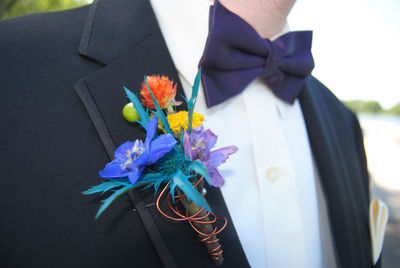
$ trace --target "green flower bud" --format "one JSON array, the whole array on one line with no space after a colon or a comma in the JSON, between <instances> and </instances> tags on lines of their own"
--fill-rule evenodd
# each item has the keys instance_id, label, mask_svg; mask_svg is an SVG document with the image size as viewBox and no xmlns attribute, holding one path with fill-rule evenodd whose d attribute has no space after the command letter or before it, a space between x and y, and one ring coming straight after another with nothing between
<instances>
[{"instance_id":1,"label":"green flower bud","mask_svg":"<svg viewBox=\"0 0 400 268\"><path fill-rule=\"evenodd\" d=\"M125 105L122 111L124 117L127 121L131 122L135 122L136 120L140 120L140 118L137 112L132 103L129 103Z\"/></svg>"}]
</instances>

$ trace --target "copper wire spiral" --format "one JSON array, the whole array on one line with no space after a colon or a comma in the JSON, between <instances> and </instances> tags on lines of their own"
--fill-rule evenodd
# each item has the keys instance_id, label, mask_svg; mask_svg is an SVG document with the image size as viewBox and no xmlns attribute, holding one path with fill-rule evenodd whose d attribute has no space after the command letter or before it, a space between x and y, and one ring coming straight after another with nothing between
<instances>
[{"instance_id":1,"label":"copper wire spiral","mask_svg":"<svg viewBox=\"0 0 400 268\"><path fill-rule=\"evenodd\" d=\"M206 246L210 255L217 264L223 261L222 254L223 251L219 242L219 239L215 236L218 234L226 227L227 223L227 218L219 218L207 211L203 208L199 206L199 210L192 215L189 215L187 210L184 214L179 211L178 205L186 196L185 194L181 193L178 198L177 197L172 205L171 200L171 196L169 192L167 196L168 205L171 210L176 216L169 215L161 209L160 205L160 201L165 192L170 184L170 181L162 190L158 197L156 201L156 206L158 210L162 215L171 220L178 221L188 221L191 226L198 234L200 238L200 242L204 242ZM209 229L211 225L212 230L210 233L206 233L198 229L202 229L202 226L209 225L208 228ZM219 228L213 226L212 224L216 223L217 220L224 220L223 226ZM196 187L203 179L202 176L192 187Z\"/></svg>"}]
</instances>

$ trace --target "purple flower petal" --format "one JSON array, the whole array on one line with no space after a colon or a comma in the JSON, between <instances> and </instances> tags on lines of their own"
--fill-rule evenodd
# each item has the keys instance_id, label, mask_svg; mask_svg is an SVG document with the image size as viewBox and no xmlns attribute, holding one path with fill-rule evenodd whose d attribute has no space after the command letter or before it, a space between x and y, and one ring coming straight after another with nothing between
<instances>
[{"instance_id":1,"label":"purple flower petal","mask_svg":"<svg viewBox=\"0 0 400 268\"><path fill-rule=\"evenodd\" d=\"M204 129L202 125L193 129L192 130L190 134L190 142L193 146L193 141L196 140L200 139L201 135L204 131Z\"/></svg>"},{"instance_id":2,"label":"purple flower petal","mask_svg":"<svg viewBox=\"0 0 400 268\"><path fill-rule=\"evenodd\" d=\"M192 155L191 156L192 149L188 133L186 131L184 134L183 140L184 146L184 150L186 157L187 157L192 160L193 160Z\"/></svg>"},{"instance_id":3,"label":"purple flower petal","mask_svg":"<svg viewBox=\"0 0 400 268\"><path fill-rule=\"evenodd\" d=\"M147 164L152 164L154 163L163 156L167 153L174 147L177 142L174 137L170 134L164 134L162 135L161 135L150 144L149 158Z\"/></svg>"},{"instance_id":4,"label":"purple flower petal","mask_svg":"<svg viewBox=\"0 0 400 268\"><path fill-rule=\"evenodd\" d=\"M213 133L210 129L208 129L201 134L202 138L207 141L208 149L211 150L215 145L217 141L218 137L218 136Z\"/></svg>"},{"instance_id":5,"label":"purple flower petal","mask_svg":"<svg viewBox=\"0 0 400 268\"><path fill-rule=\"evenodd\" d=\"M211 184L216 187L220 187L224 184L224 180L217 168L217 167L226 162L230 155L238 151L238 148L235 146L229 146L215 150L211 152L211 150L215 145L217 141L218 137L209 129L206 130L201 126L192 130L190 134L189 139L186 132L184 136L184 140L185 154L190 156L191 161L198 160L206 167L209 172L211 180Z\"/></svg>"},{"instance_id":6,"label":"purple flower petal","mask_svg":"<svg viewBox=\"0 0 400 268\"><path fill-rule=\"evenodd\" d=\"M225 182L224 179L219 172L217 168L213 167L215 168L212 168L208 169L210 175L211 183L214 187L221 187L224 183Z\"/></svg>"},{"instance_id":7,"label":"purple flower petal","mask_svg":"<svg viewBox=\"0 0 400 268\"><path fill-rule=\"evenodd\" d=\"M237 147L232 145L233 146L229 146L225 147L215 150L210 153L209 163L214 166L217 167L223 163L225 163L231 154L235 153L239 150L238 149Z\"/></svg>"}]
</instances>

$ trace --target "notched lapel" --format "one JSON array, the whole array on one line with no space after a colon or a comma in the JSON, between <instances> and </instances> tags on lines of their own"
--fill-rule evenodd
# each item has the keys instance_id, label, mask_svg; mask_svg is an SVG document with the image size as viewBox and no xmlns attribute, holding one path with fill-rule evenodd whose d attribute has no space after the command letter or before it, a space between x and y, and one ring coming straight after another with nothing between
<instances>
[{"instance_id":1,"label":"notched lapel","mask_svg":"<svg viewBox=\"0 0 400 268\"><path fill-rule=\"evenodd\" d=\"M141 57L145 57L142 52L155 46L161 42L160 33L155 33L146 38L143 42L125 52L103 68L79 80L75 85L75 89L86 109L97 131L110 159L112 159L116 147L126 141L131 141L137 138L143 138L144 131L132 124L124 120L121 112L123 107L128 101L123 90L123 86L127 86L137 93L144 76L154 62L150 61L158 57L158 53L153 53L149 60L145 60ZM128 195L134 207L139 214L145 228L148 233L159 256L160 256L165 267L177 267L173 255L164 241L161 230L154 220L151 212L147 207L148 202L144 199L138 191L130 191ZM157 71L165 67L166 74L176 79L176 73L173 67L158 65L160 69L152 68Z\"/></svg>"},{"instance_id":2,"label":"notched lapel","mask_svg":"<svg viewBox=\"0 0 400 268\"><path fill-rule=\"evenodd\" d=\"M361 168L358 161L359 155L355 155L356 148L354 148L355 138L353 127L354 122L350 123L350 114L339 102L332 93L313 77L309 77L306 81L305 87L300 96L300 101L306 125L311 146L318 169L322 187L327 200L329 218L338 259L338 266L343 267L366 267L371 266L370 246L368 237L368 216L363 212L368 211L368 190L365 186L363 175L358 172Z\"/></svg>"},{"instance_id":3,"label":"notched lapel","mask_svg":"<svg viewBox=\"0 0 400 268\"><path fill-rule=\"evenodd\" d=\"M103 63L105 67L84 77L75 84L75 89L86 109L110 158L113 158L113 153L116 147L128 140L143 139L145 131L137 125L127 122L122 115L122 108L128 101L123 90L123 85L138 94L144 75L161 74L166 75L174 80L178 85L177 100L183 101L184 93L177 73L148 1L142 0L137 1L119 0L102 0L95 2L91 8L82 38L79 53L90 59ZM164 267L212 267L213 263L207 253L206 248L197 241L195 232L186 223L176 223L166 220L156 209L154 205L155 198L153 189L145 191L130 192L129 196L140 216L152 240L159 255L167 256L164 262ZM228 226L219 236L223 245L225 262L224 266L229 267L235 266L244 267L249 266L221 193L219 189L210 189L207 195L208 201L218 216L226 216L229 222ZM120 17L123 22L106 21L113 14ZM119 34L115 33L109 34L113 23L117 24ZM122 38L119 37L129 34L129 30L133 36ZM143 20L137 25L130 24L136 22ZM115 46L114 42L123 42Z\"/></svg>"},{"instance_id":4,"label":"notched lapel","mask_svg":"<svg viewBox=\"0 0 400 268\"><path fill-rule=\"evenodd\" d=\"M108 64L130 48L140 42L147 36L159 30L158 24L154 17L153 11L148 0L95 0L90 8L82 35L79 47L79 53L91 59L95 60L104 64Z\"/></svg>"},{"instance_id":5,"label":"notched lapel","mask_svg":"<svg viewBox=\"0 0 400 268\"><path fill-rule=\"evenodd\" d=\"M122 109L128 100L123 89L124 86L139 96L139 91L145 75L160 74L166 75L176 81L178 85L177 100L183 101L182 97L183 93L179 78L170 58L167 49L163 45L163 40L160 32L156 32L148 36L140 43L119 56L113 61L100 70L85 77L77 84L77 86L85 84L101 114L107 128L114 143L118 146L126 141L138 138L144 138L144 131L135 124L131 124L124 119L122 115Z\"/></svg>"}]
</instances>

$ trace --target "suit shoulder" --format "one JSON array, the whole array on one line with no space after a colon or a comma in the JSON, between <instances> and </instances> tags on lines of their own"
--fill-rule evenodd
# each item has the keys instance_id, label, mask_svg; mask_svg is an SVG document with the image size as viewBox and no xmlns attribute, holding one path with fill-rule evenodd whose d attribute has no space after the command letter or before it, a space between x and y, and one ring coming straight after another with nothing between
<instances>
[{"instance_id":1,"label":"suit shoulder","mask_svg":"<svg viewBox=\"0 0 400 268\"><path fill-rule=\"evenodd\" d=\"M356 115L341 102L328 87L323 84L323 83L313 76L309 76L306 81L307 86L311 93L314 97L318 98L318 101L324 103L328 109L332 111L333 112L339 112L342 114L347 116L352 119L356 118Z\"/></svg>"},{"instance_id":2,"label":"suit shoulder","mask_svg":"<svg viewBox=\"0 0 400 268\"><path fill-rule=\"evenodd\" d=\"M43 68L50 68L50 66L71 60L71 57L75 57L89 9L88 5L77 8L63 11L31 14L0 21L0 34L1 38L0 45L0 71L3 75L0 85L2 89L7 88L4 84L11 84L10 80L15 80L14 76L25 75L45 71Z\"/></svg>"},{"instance_id":3,"label":"suit shoulder","mask_svg":"<svg viewBox=\"0 0 400 268\"><path fill-rule=\"evenodd\" d=\"M313 76L311 76L306 79L306 89L303 94L309 95L307 99L313 99L313 103L318 106L318 113L323 114L324 120L328 120L334 129L342 134L338 135L342 137L347 136L355 138L357 141L362 139L362 132L360 128L360 124L357 116L340 101L326 86Z\"/></svg>"},{"instance_id":4,"label":"suit shoulder","mask_svg":"<svg viewBox=\"0 0 400 268\"><path fill-rule=\"evenodd\" d=\"M55 24L61 23L68 24L72 22L70 20L82 18L85 19L89 9L90 5L86 5L79 7L65 10L57 11L44 12L34 13L19 16L3 20L0 21L0 30L4 31L8 28L17 29L23 27L41 27L46 26L50 23Z\"/></svg>"},{"instance_id":5,"label":"suit shoulder","mask_svg":"<svg viewBox=\"0 0 400 268\"><path fill-rule=\"evenodd\" d=\"M83 25L86 19L89 8L89 6L84 6L73 9L53 12L37 13L21 16L0 21L0 34L1 38L0 47L0 53L5 52L7 53L10 48L26 47L28 43L46 42L56 40L65 41L66 38L73 38L75 34L78 36L81 34Z\"/></svg>"}]
</instances>

